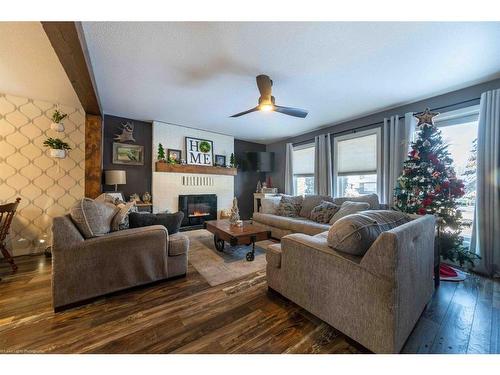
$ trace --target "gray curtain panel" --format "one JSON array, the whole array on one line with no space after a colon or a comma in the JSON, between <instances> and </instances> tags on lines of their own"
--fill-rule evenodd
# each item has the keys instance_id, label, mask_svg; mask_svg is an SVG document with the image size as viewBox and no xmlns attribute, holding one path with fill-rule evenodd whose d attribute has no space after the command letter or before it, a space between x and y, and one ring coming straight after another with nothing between
<instances>
[{"instance_id":1,"label":"gray curtain panel","mask_svg":"<svg viewBox=\"0 0 500 375\"><path fill-rule=\"evenodd\" d=\"M293 195L294 194L293 183L293 144L291 143L287 143L286 145L285 162L285 194Z\"/></svg>"},{"instance_id":2,"label":"gray curtain panel","mask_svg":"<svg viewBox=\"0 0 500 375\"><path fill-rule=\"evenodd\" d=\"M476 252L482 258L475 270L491 277L500 277L500 242L499 238L500 226L500 89L485 92L481 95L477 147L477 187L474 225L471 244L471 250Z\"/></svg>"},{"instance_id":3,"label":"gray curtain panel","mask_svg":"<svg viewBox=\"0 0 500 375\"><path fill-rule=\"evenodd\" d=\"M381 190L381 202L390 206L388 207L393 207L393 194L397 183L397 179L402 172L403 162L406 160L409 149L413 140L417 120L413 117L413 113L406 113L403 121L400 120L398 114L389 118L384 118L383 131L382 179Z\"/></svg>"},{"instance_id":4,"label":"gray curtain panel","mask_svg":"<svg viewBox=\"0 0 500 375\"><path fill-rule=\"evenodd\" d=\"M332 160L331 139L330 134L315 136L315 181L314 188L316 194L330 196L333 194L332 187Z\"/></svg>"}]
</instances>

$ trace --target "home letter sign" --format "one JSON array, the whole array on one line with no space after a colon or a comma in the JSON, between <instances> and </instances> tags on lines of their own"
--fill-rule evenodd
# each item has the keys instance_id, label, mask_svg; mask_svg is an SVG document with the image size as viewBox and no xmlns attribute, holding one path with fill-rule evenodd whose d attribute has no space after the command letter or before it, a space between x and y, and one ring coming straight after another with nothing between
<instances>
[{"instance_id":1,"label":"home letter sign","mask_svg":"<svg viewBox=\"0 0 500 375\"><path fill-rule=\"evenodd\" d=\"M212 166L213 156L213 142L208 140L200 139L196 138L186 137L186 162L187 164L208 166Z\"/></svg>"}]
</instances>

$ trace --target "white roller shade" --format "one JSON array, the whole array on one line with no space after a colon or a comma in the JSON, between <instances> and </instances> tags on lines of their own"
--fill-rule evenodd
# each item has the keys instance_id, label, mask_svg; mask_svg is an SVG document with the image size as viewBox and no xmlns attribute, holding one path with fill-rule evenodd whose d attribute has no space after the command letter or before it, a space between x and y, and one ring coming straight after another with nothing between
<instances>
[{"instance_id":1,"label":"white roller shade","mask_svg":"<svg viewBox=\"0 0 500 375\"><path fill-rule=\"evenodd\" d=\"M337 144L337 175L356 174L363 174L376 173L377 169L377 134L373 134L344 140L339 140Z\"/></svg>"},{"instance_id":2,"label":"white roller shade","mask_svg":"<svg viewBox=\"0 0 500 375\"><path fill-rule=\"evenodd\" d=\"M305 147L295 148L293 152L293 174L296 175L310 174L314 174L314 170L315 150L314 146Z\"/></svg>"}]
</instances>

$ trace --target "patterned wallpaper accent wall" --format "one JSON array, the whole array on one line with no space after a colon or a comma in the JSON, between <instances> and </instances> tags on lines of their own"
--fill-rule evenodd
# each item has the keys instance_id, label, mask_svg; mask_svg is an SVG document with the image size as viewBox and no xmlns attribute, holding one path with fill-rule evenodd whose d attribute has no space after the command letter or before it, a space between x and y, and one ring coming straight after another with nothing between
<instances>
[{"instance_id":1,"label":"patterned wallpaper accent wall","mask_svg":"<svg viewBox=\"0 0 500 375\"><path fill-rule=\"evenodd\" d=\"M13 222L7 242L8 249L12 249L15 256L43 251L51 242L51 226L53 217L65 214L76 201L84 196L85 140L84 130L85 124L85 115L83 109L60 106L58 108L69 115L64 121L65 132L59 133L50 128L52 112L59 106L52 103L4 94L0 93L0 203L15 201L15 197L21 197L21 203ZM49 157L49 150L41 145L47 137L59 138L68 143L72 149L64 159L57 159Z\"/></svg>"}]
</instances>

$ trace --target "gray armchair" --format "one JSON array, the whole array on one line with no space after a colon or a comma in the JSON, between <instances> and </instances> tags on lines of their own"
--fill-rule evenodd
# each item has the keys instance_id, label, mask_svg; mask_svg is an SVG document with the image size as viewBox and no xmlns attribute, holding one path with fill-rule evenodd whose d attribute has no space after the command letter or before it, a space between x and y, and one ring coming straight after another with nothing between
<instances>
[{"instance_id":1,"label":"gray armchair","mask_svg":"<svg viewBox=\"0 0 500 375\"><path fill-rule=\"evenodd\" d=\"M179 233L169 236L166 227L159 225L116 231L106 235L85 240L73 223L70 217L66 216L54 218L52 230L53 234L52 263L52 282L53 304L55 310L95 297L134 286L145 284L159 280L185 275L187 271L187 262L189 239L185 236Z\"/></svg>"}]
</instances>

